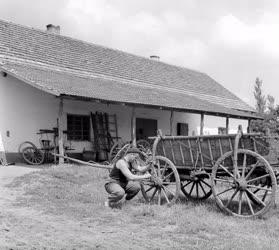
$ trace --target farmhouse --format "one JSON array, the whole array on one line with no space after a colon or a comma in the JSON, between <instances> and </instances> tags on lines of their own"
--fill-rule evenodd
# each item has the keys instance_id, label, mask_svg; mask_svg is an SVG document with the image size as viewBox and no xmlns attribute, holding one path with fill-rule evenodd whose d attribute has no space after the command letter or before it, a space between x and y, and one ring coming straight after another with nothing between
<instances>
[{"instance_id":1,"label":"farmhouse","mask_svg":"<svg viewBox=\"0 0 279 250\"><path fill-rule=\"evenodd\" d=\"M6 154L9 161L20 161L18 150L19 145L24 141L30 141L39 147L41 142L47 142L52 139L51 131L55 128L59 135L60 145L70 145L72 154L79 154L85 151L94 151L94 136L98 127L97 118L107 119L106 126L114 126L107 129L117 140L120 136L123 141L148 138L155 135L157 129L161 129L163 134L180 135L196 135L206 133L229 133L240 124L246 129L250 119L257 117L254 110L228 90L204 73L164 63L156 58L146 58L82 41L61 35L59 26L49 25L45 31L40 30L0 20L0 130Z\"/></svg>"}]
</instances>

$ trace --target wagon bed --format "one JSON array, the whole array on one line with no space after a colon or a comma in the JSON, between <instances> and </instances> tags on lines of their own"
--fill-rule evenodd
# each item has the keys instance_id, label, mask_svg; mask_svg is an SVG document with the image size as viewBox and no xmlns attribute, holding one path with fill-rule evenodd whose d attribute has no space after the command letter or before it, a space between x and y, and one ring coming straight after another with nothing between
<instances>
[{"instance_id":1,"label":"wagon bed","mask_svg":"<svg viewBox=\"0 0 279 250\"><path fill-rule=\"evenodd\" d=\"M160 136L159 138L151 137L154 141L153 147L153 151L157 155L161 155L166 157L172 161L178 169L192 169L198 167L202 167L209 170L212 169L212 165L224 154L234 149L236 134L231 134L229 135L214 135L192 136ZM271 149L271 146L275 147L274 142L276 138L265 137L257 133L251 134L243 134L240 138L238 144L238 149L245 149L253 151L259 154L269 161L269 163L275 167L279 166L278 157L279 156L276 151Z\"/></svg>"}]
</instances>

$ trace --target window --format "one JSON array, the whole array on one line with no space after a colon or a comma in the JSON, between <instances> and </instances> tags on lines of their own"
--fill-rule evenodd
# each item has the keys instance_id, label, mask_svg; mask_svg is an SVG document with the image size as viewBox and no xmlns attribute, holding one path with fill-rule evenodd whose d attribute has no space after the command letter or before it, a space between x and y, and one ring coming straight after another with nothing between
<instances>
[{"instance_id":1,"label":"window","mask_svg":"<svg viewBox=\"0 0 279 250\"><path fill-rule=\"evenodd\" d=\"M219 135L226 134L226 128L224 127L218 127L218 133Z\"/></svg>"},{"instance_id":2,"label":"window","mask_svg":"<svg viewBox=\"0 0 279 250\"><path fill-rule=\"evenodd\" d=\"M89 141L90 139L90 117L85 115L74 115L68 114L67 117L67 124L68 136L68 140L78 140Z\"/></svg>"},{"instance_id":3,"label":"window","mask_svg":"<svg viewBox=\"0 0 279 250\"><path fill-rule=\"evenodd\" d=\"M177 135L180 136L188 136L189 131L188 126L188 124L186 123L177 123Z\"/></svg>"}]
</instances>

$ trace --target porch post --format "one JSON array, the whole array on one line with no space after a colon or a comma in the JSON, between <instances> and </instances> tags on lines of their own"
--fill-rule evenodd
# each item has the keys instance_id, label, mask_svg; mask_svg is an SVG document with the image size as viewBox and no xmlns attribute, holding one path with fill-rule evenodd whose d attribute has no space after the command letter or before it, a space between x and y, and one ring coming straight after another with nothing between
<instances>
[{"instance_id":1,"label":"porch post","mask_svg":"<svg viewBox=\"0 0 279 250\"><path fill-rule=\"evenodd\" d=\"M226 117L226 134L229 134L229 117Z\"/></svg>"},{"instance_id":2,"label":"porch post","mask_svg":"<svg viewBox=\"0 0 279 250\"><path fill-rule=\"evenodd\" d=\"M248 119L248 122L247 133L251 133L251 119Z\"/></svg>"},{"instance_id":3,"label":"porch post","mask_svg":"<svg viewBox=\"0 0 279 250\"><path fill-rule=\"evenodd\" d=\"M173 114L174 114L173 110L171 110L170 119L170 134L172 137L173 133Z\"/></svg>"},{"instance_id":4,"label":"porch post","mask_svg":"<svg viewBox=\"0 0 279 250\"><path fill-rule=\"evenodd\" d=\"M200 127L200 135L203 135L204 133L204 113L201 114Z\"/></svg>"},{"instance_id":5,"label":"porch post","mask_svg":"<svg viewBox=\"0 0 279 250\"><path fill-rule=\"evenodd\" d=\"M135 107L132 107L131 125L131 134L132 146L135 147L136 147L136 120L135 111Z\"/></svg>"},{"instance_id":6,"label":"porch post","mask_svg":"<svg viewBox=\"0 0 279 250\"><path fill-rule=\"evenodd\" d=\"M63 144L64 146L63 139L63 103L63 97L60 97L59 109L58 118L58 138L59 154L64 155L64 149ZM59 164L63 164L65 159L60 157L59 160Z\"/></svg>"}]
</instances>

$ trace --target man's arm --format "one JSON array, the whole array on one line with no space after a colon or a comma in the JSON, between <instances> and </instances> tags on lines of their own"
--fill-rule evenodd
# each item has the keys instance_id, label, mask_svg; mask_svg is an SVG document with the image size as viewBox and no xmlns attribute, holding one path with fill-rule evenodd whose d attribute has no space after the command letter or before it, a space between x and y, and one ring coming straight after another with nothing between
<instances>
[{"instance_id":1,"label":"man's arm","mask_svg":"<svg viewBox=\"0 0 279 250\"><path fill-rule=\"evenodd\" d=\"M147 165L144 164L146 163L141 160L137 160L133 162L132 165L133 169L134 169L139 172L142 173L146 172L150 166L149 164Z\"/></svg>"},{"instance_id":2,"label":"man's arm","mask_svg":"<svg viewBox=\"0 0 279 250\"><path fill-rule=\"evenodd\" d=\"M121 170L121 171L125 177L129 180L134 181L142 180L150 178L152 176L148 173L146 173L142 175L136 175L132 174L130 170L129 169L128 164L127 162L123 160L119 160L116 164L116 167Z\"/></svg>"}]
</instances>

